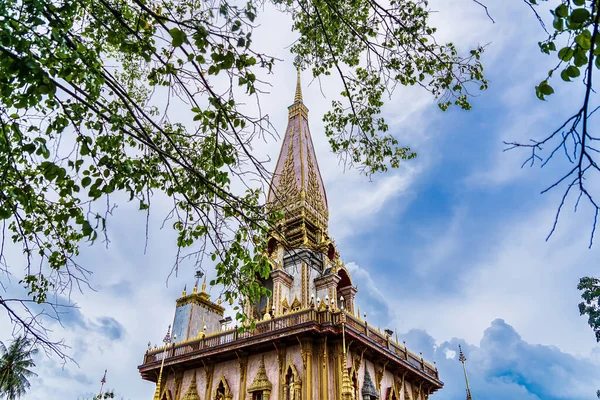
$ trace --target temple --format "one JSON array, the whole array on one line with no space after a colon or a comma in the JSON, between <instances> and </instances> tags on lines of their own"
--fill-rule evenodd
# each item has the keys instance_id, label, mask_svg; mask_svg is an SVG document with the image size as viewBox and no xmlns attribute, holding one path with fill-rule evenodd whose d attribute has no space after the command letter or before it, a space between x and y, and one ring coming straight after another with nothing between
<instances>
[{"instance_id":1,"label":"temple","mask_svg":"<svg viewBox=\"0 0 600 400\"><path fill-rule=\"evenodd\" d=\"M163 347L153 349L149 346L139 370L143 379L156 383L154 400L267 400L376 400L426 400L433 393L443 387L436 367L410 351L393 337L394 332L386 329L383 333L371 326L355 307L356 287L327 231L329 212L327 199L309 129L308 110L303 102L299 70L294 102L289 108L288 125L267 198L267 206L283 213L283 219L270 233L267 252L272 267L270 277L262 282L273 294L254 303L246 302L244 311L257 321L254 329L238 330L224 314L225 310L219 301L213 303L206 291L206 283L198 290L198 279L191 293L183 292L176 305L172 332L168 333Z\"/></svg>"}]
</instances>

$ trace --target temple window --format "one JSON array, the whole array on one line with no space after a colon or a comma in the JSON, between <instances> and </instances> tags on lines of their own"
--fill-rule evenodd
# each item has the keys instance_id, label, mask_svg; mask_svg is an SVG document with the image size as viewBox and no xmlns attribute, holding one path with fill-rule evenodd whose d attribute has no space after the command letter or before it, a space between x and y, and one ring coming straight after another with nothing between
<instances>
[{"instance_id":1,"label":"temple window","mask_svg":"<svg viewBox=\"0 0 600 400\"><path fill-rule=\"evenodd\" d=\"M328 247L328 250L327 255L330 261L333 261L335 257L335 249L333 245L333 244L330 243Z\"/></svg>"},{"instance_id":2,"label":"temple window","mask_svg":"<svg viewBox=\"0 0 600 400\"><path fill-rule=\"evenodd\" d=\"M289 368L285 378L285 400L292 400L293 392L293 373L291 369L292 368Z\"/></svg>"},{"instance_id":3,"label":"temple window","mask_svg":"<svg viewBox=\"0 0 600 400\"><path fill-rule=\"evenodd\" d=\"M254 392L252 395L252 400L263 400L263 392L261 391L257 392Z\"/></svg>"},{"instance_id":4,"label":"temple window","mask_svg":"<svg viewBox=\"0 0 600 400\"><path fill-rule=\"evenodd\" d=\"M219 383L215 392L215 396L214 399L217 400L231 400L233 399L233 395L230 390L228 385L227 382L224 377L221 377Z\"/></svg>"},{"instance_id":5,"label":"temple window","mask_svg":"<svg viewBox=\"0 0 600 400\"><path fill-rule=\"evenodd\" d=\"M269 256L274 252L276 248L277 242L275 238L271 238L268 242L268 245L267 252Z\"/></svg>"},{"instance_id":6,"label":"temple window","mask_svg":"<svg viewBox=\"0 0 600 400\"><path fill-rule=\"evenodd\" d=\"M222 381L221 381L218 386L216 391L215 400L224 400L225 398L225 388Z\"/></svg>"}]
</instances>

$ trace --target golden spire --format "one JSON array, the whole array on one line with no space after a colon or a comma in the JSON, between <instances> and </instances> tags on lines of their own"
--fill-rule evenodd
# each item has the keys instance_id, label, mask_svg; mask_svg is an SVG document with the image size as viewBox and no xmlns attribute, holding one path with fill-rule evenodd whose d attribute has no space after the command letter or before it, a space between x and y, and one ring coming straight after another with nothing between
<instances>
[{"instance_id":1,"label":"golden spire","mask_svg":"<svg viewBox=\"0 0 600 400\"><path fill-rule=\"evenodd\" d=\"M472 400L468 378L467 376L465 363L467 359L466 358L463 353L461 345L459 343L459 360L462 364L466 383L466 391L467 393L466 400Z\"/></svg>"},{"instance_id":2,"label":"golden spire","mask_svg":"<svg viewBox=\"0 0 600 400\"><path fill-rule=\"evenodd\" d=\"M285 221L278 235L278 241L283 238L289 248L311 248L320 251L327 250L328 243L325 235L328 223L328 205L323 181L320 173L308 123L308 108L303 104L300 75L301 60L298 56L294 63L297 69L297 82L294 103L288 107L288 125L271 183L267 201L269 208L283 212Z\"/></svg>"},{"instance_id":3,"label":"golden spire","mask_svg":"<svg viewBox=\"0 0 600 400\"><path fill-rule=\"evenodd\" d=\"M171 342L171 337L170 333L171 325L169 325L167 333L163 341L165 344L163 352L161 364L159 374L157 381L155 393L153 399L154 400L160 400L160 396L162 387L161 388L162 380L162 376L165 359L168 346Z\"/></svg>"},{"instance_id":4,"label":"golden spire","mask_svg":"<svg viewBox=\"0 0 600 400\"><path fill-rule=\"evenodd\" d=\"M300 67L298 64L297 69L297 83L295 95L294 99L294 103L302 102L303 101L302 96L301 84L300 73Z\"/></svg>"},{"instance_id":5,"label":"golden spire","mask_svg":"<svg viewBox=\"0 0 600 400\"><path fill-rule=\"evenodd\" d=\"M202 286L202 292L206 292L206 276L205 274L204 279Z\"/></svg>"},{"instance_id":6,"label":"golden spire","mask_svg":"<svg viewBox=\"0 0 600 400\"><path fill-rule=\"evenodd\" d=\"M347 352L345 340L345 315L342 311L340 321L342 325L342 344L343 348L342 371L342 400L355 400L354 392L350 378L348 373L347 364L347 359L346 354Z\"/></svg>"}]
</instances>

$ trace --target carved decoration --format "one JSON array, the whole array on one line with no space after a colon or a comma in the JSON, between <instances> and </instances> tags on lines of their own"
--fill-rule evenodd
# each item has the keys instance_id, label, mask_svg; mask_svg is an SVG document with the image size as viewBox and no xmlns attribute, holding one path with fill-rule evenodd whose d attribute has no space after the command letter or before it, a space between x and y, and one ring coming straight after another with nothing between
<instances>
[{"instance_id":1,"label":"carved decoration","mask_svg":"<svg viewBox=\"0 0 600 400\"><path fill-rule=\"evenodd\" d=\"M291 307L292 311L296 311L301 309L302 307L301 303L296 296L293 301Z\"/></svg>"},{"instance_id":2,"label":"carved decoration","mask_svg":"<svg viewBox=\"0 0 600 400\"><path fill-rule=\"evenodd\" d=\"M412 400L412 397L411 397L409 392L408 389L406 382L404 384L404 400Z\"/></svg>"},{"instance_id":3,"label":"carved decoration","mask_svg":"<svg viewBox=\"0 0 600 400\"><path fill-rule=\"evenodd\" d=\"M375 399L379 399L379 394L372 380L367 368L365 368L365 370L363 382L363 387L361 392L363 399L367 400L371 400L374 396Z\"/></svg>"},{"instance_id":4,"label":"carved decoration","mask_svg":"<svg viewBox=\"0 0 600 400\"><path fill-rule=\"evenodd\" d=\"M282 308L282 313L287 313L285 312L289 311L289 305L287 299L288 298L284 298L281 304Z\"/></svg>"},{"instance_id":5,"label":"carved decoration","mask_svg":"<svg viewBox=\"0 0 600 400\"><path fill-rule=\"evenodd\" d=\"M191 382L182 400L200 400L200 397L197 390L196 373L194 370Z\"/></svg>"},{"instance_id":6,"label":"carved decoration","mask_svg":"<svg viewBox=\"0 0 600 400\"><path fill-rule=\"evenodd\" d=\"M166 388L162 391L161 400L173 400L173 399L171 395L171 391Z\"/></svg>"},{"instance_id":7,"label":"carved decoration","mask_svg":"<svg viewBox=\"0 0 600 400\"><path fill-rule=\"evenodd\" d=\"M226 380L224 376L221 376L219 383L216 388L215 393L214 399L217 400L231 400L233 399L233 395Z\"/></svg>"},{"instance_id":8,"label":"carved decoration","mask_svg":"<svg viewBox=\"0 0 600 400\"><path fill-rule=\"evenodd\" d=\"M240 393L238 399L239 400L245 400L246 377L247 373L248 357L244 356L239 358L238 357L239 365L239 371L240 375L239 386Z\"/></svg>"},{"instance_id":9,"label":"carved decoration","mask_svg":"<svg viewBox=\"0 0 600 400\"><path fill-rule=\"evenodd\" d=\"M205 398L209 398L211 390L212 390L212 383L214 371L214 364L210 364L212 365L205 366L206 389L205 394Z\"/></svg>"},{"instance_id":10,"label":"carved decoration","mask_svg":"<svg viewBox=\"0 0 600 400\"><path fill-rule=\"evenodd\" d=\"M321 188L319 184L319 180L317 176L316 170L313 163L312 157L310 151L307 155L308 175L307 189L306 200L309 205L319 214L326 216L326 212L324 204L324 200L321 192Z\"/></svg>"},{"instance_id":11,"label":"carved decoration","mask_svg":"<svg viewBox=\"0 0 600 400\"><path fill-rule=\"evenodd\" d=\"M180 399L181 395L182 386L183 380L183 372L180 372L175 374L174 380L175 394L175 399Z\"/></svg>"},{"instance_id":12,"label":"carved decoration","mask_svg":"<svg viewBox=\"0 0 600 400\"><path fill-rule=\"evenodd\" d=\"M386 399L387 400L400 400L397 390L395 385L392 385L392 386L388 388Z\"/></svg>"},{"instance_id":13,"label":"carved decoration","mask_svg":"<svg viewBox=\"0 0 600 400\"><path fill-rule=\"evenodd\" d=\"M419 400L420 398L420 388L419 388L414 384L410 385L412 386L413 400Z\"/></svg>"},{"instance_id":14,"label":"carved decoration","mask_svg":"<svg viewBox=\"0 0 600 400\"><path fill-rule=\"evenodd\" d=\"M262 390L263 399L269 399L272 389L272 385L267 376L264 361L264 355L261 360L257 374L248 389L248 393L261 392Z\"/></svg>"},{"instance_id":15,"label":"carved decoration","mask_svg":"<svg viewBox=\"0 0 600 400\"><path fill-rule=\"evenodd\" d=\"M301 400L301 393L302 383L300 377L296 368L294 364L289 360L286 367L285 371L286 371L284 378L284 384L285 388L284 393L284 400ZM291 373L291 381L288 383L286 378L290 375Z\"/></svg>"},{"instance_id":16,"label":"carved decoration","mask_svg":"<svg viewBox=\"0 0 600 400\"><path fill-rule=\"evenodd\" d=\"M290 136L288 149L285 162L281 174L277 183L277 187L274 188L275 194L275 203L278 207L285 206L289 206L292 200L298 197L299 193L296 183L295 172L295 168L293 148L293 143L294 129L292 126Z\"/></svg>"},{"instance_id":17,"label":"carved decoration","mask_svg":"<svg viewBox=\"0 0 600 400\"><path fill-rule=\"evenodd\" d=\"M385 367L377 366L376 365L375 372L375 382L377 391L380 392L381 390L381 381L384 375Z\"/></svg>"}]
</instances>

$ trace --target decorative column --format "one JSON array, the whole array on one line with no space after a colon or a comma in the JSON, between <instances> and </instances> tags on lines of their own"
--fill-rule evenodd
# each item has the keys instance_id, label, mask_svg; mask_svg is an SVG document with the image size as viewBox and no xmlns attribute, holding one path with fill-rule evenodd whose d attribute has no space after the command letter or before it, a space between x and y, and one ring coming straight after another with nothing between
<instances>
[{"instance_id":1,"label":"decorative column","mask_svg":"<svg viewBox=\"0 0 600 400\"><path fill-rule=\"evenodd\" d=\"M329 381L329 372L328 374L329 367L327 345L327 337L324 337L321 342L321 349L319 353L319 369L318 373L319 377L319 400L329 400L328 391Z\"/></svg>"},{"instance_id":2,"label":"decorative column","mask_svg":"<svg viewBox=\"0 0 600 400\"><path fill-rule=\"evenodd\" d=\"M312 339L306 338L301 343L301 353L303 365L304 393L302 397L305 400L313 400L313 390L312 386L313 380L312 366L313 350L313 344Z\"/></svg>"},{"instance_id":3,"label":"decorative column","mask_svg":"<svg viewBox=\"0 0 600 400\"><path fill-rule=\"evenodd\" d=\"M240 377L239 392L238 399L241 400L245 400L246 392L247 370L248 361L248 357L247 356L239 358L239 367Z\"/></svg>"},{"instance_id":4,"label":"decorative column","mask_svg":"<svg viewBox=\"0 0 600 400\"><path fill-rule=\"evenodd\" d=\"M340 296L343 296L345 305L345 309L351 314L354 315L354 305L355 297L357 292L357 288L352 286L348 286L339 289L337 293L337 300L339 300Z\"/></svg>"},{"instance_id":5,"label":"decorative column","mask_svg":"<svg viewBox=\"0 0 600 400\"><path fill-rule=\"evenodd\" d=\"M334 354L333 352L334 360L334 395L336 399L341 399L342 391L342 359L343 355L342 348L342 342L338 342L334 344Z\"/></svg>"},{"instance_id":6,"label":"decorative column","mask_svg":"<svg viewBox=\"0 0 600 400\"><path fill-rule=\"evenodd\" d=\"M204 399L211 399L212 385L214 370L214 364L212 364L205 367L206 387Z\"/></svg>"},{"instance_id":7,"label":"decorative column","mask_svg":"<svg viewBox=\"0 0 600 400\"><path fill-rule=\"evenodd\" d=\"M278 399L283 399L284 392L285 378L285 371L286 351L285 347L277 348L277 354L279 374L278 381Z\"/></svg>"}]
</instances>

